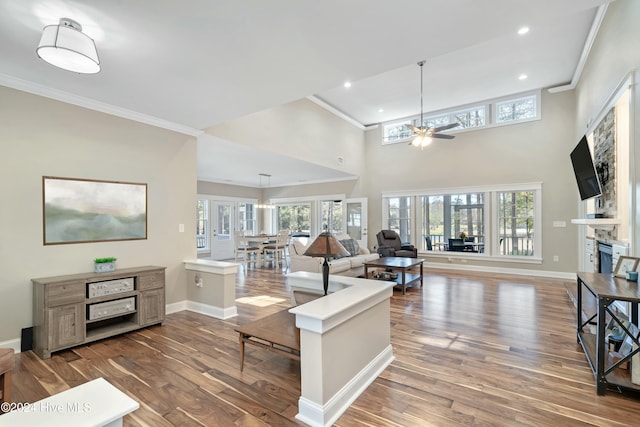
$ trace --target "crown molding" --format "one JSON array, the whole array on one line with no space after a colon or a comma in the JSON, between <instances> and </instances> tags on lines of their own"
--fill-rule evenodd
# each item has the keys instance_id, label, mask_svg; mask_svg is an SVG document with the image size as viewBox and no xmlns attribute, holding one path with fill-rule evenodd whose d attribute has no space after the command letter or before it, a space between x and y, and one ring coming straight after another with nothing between
<instances>
[{"instance_id":1,"label":"crown molding","mask_svg":"<svg viewBox=\"0 0 640 427\"><path fill-rule=\"evenodd\" d=\"M599 6L596 12L592 25L585 41L581 56L576 67L574 74L570 83L565 85L548 88L548 93L556 93L575 89L580 79L592 48L606 13L608 7L608 3Z\"/></svg>"},{"instance_id":2,"label":"crown molding","mask_svg":"<svg viewBox=\"0 0 640 427\"><path fill-rule=\"evenodd\" d=\"M165 120L91 99L66 92L4 74L0 73L0 84L11 88L78 106L100 112L123 118L187 135L194 136L198 136L204 133L203 131L198 129Z\"/></svg>"},{"instance_id":3,"label":"crown molding","mask_svg":"<svg viewBox=\"0 0 640 427\"><path fill-rule=\"evenodd\" d=\"M327 103L323 100L314 95L310 95L312 96L307 96L307 99L326 110L340 118L348 122L356 127L361 130L365 130L365 126L351 117Z\"/></svg>"}]
</instances>

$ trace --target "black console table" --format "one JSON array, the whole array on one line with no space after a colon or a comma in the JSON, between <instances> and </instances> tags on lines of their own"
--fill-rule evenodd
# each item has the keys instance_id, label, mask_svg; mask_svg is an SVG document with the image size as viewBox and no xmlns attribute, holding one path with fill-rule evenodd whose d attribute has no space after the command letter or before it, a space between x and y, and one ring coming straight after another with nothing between
<instances>
[{"instance_id":1,"label":"black console table","mask_svg":"<svg viewBox=\"0 0 640 427\"><path fill-rule=\"evenodd\" d=\"M640 390L640 385L631 383L631 369L624 370L618 368L621 364L631 360L632 356L640 352L640 343L637 337L633 337L633 340L639 347L615 363L608 363L608 350L605 340L607 318L612 318L625 333L629 334L628 329L622 324L621 320L611 306L616 301L625 301L631 303L631 323L638 325L638 305L640 301L640 289L637 282L631 282L624 279L614 277L610 274L579 272L577 276L577 338L595 375L597 395L603 395L609 385L636 390ZM587 314L587 319L582 319L583 307L583 288L596 298L597 304L597 312L591 315ZM596 334L583 330L588 324L593 324L595 319Z\"/></svg>"}]
</instances>

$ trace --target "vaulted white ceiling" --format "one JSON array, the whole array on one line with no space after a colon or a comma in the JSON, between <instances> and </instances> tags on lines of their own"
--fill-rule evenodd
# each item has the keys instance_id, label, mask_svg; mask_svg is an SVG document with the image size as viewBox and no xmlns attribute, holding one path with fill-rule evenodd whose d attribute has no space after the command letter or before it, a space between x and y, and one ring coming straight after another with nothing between
<instances>
[{"instance_id":1,"label":"vaulted white ceiling","mask_svg":"<svg viewBox=\"0 0 640 427\"><path fill-rule=\"evenodd\" d=\"M425 59L425 111L433 111L533 89L568 84L573 78L598 9L608 0L398 0L385 2L325 0L321 1L299 0L147 0L125 1L101 0L0 0L0 84L24 90L192 134L213 125L312 95L364 125L405 117L419 112L419 61ZM80 75L57 69L36 57L35 51L44 25L56 24L62 16L75 19L96 42L102 66L100 74ZM233 161L234 154L242 157L246 170L237 169L237 175L258 176L259 166L252 165L241 148L230 145L224 162ZM298 182L307 168L293 167L293 160L273 155L272 162L283 162L277 170L295 170L296 176L278 178L278 182ZM516 33L524 25L531 29L524 37ZM217 180L224 182L235 177L221 176ZM343 88L344 81L353 82L350 89ZM524 81L517 78L522 74L529 76ZM336 172L327 170L327 178Z\"/></svg>"}]
</instances>

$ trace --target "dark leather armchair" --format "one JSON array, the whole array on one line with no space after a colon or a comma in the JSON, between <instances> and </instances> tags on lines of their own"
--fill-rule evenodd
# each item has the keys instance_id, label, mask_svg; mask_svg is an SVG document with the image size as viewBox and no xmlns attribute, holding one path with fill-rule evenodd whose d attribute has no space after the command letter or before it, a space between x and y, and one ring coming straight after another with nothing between
<instances>
[{"instance_id":1,"label":"dark leather armchair","mask_svg":"<svg viewBox=\"0 0 640 427\"><path fill-rule=\"evenodd\" d=\"M394 230L382 230L376 235L378 243L378 252L381 257L402 257L417 258L417 248L410 244L401 242L400 236Z\"/></svg>"}]
</instances>

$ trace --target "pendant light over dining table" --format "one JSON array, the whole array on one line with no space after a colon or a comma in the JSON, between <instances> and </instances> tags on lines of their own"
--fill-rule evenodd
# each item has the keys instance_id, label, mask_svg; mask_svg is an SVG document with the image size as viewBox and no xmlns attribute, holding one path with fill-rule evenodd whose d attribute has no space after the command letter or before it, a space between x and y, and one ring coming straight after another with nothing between
<instances>
[{"instance_id":1,"label":"pendant light over dining table","mask_svg":"<svg viewBox=\"0 0 640 427\"><path fill-rule=\"evenodd\" d=\"M77 22L68 18L61 18L59 24L45 26L36 52L38 56L47 62L59 68L77 73L88 74L98 73L101 68L95 44L92 38L82 32L82 26Z\"/></svg>"},{"instance_id":2,"label":"pendant light over dining table","mask_svg":"<svg viewBox=\"0 0 640 427\"><path fill-rule=\"evenodd\" d=\"M270 187L270 182L271 174L261 173L259 174L260 178L260 188L262 193L263 183L263 178L267 178L267 185L266 189ZM256 208L263 209L275 209L275 205L262 203L262 194L261 196L261 200L256 206Z\"/></svg>"}]
</instances>

